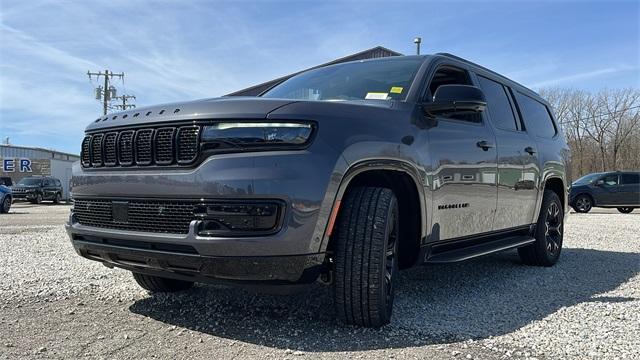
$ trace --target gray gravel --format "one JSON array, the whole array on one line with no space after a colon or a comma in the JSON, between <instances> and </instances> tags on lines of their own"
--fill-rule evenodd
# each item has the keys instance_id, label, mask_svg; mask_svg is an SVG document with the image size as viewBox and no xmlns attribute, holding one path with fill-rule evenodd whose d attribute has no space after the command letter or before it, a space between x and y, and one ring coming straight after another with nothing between
<instances>
[{"instance_id":1,"label":"gray gravel","mask_svg":"<svg viewBox=\"0 0 640 360\"><path fill-rule=\"evenodd\" d=\"M566 225L565 246L560 262L552 269L521 266L514 251L459 264L422 267L403 272L399 280L393 321L389 326L376 330L345 326L333 320L329 287L316 286L306 292L288 297L255 294L238 289L201 285L188 292L171 295L149 295L138 287L126 271L108 269L97 263L82 259L74 253L62 226L68 214L68 206L47 206L15 205L10 214L0 217L0 358L200 358L386 358L504 359L508 358L639 359L640 346L640 211L626 215L604 210L588 214L571 214Z\"/></svg>"}]
</instances>

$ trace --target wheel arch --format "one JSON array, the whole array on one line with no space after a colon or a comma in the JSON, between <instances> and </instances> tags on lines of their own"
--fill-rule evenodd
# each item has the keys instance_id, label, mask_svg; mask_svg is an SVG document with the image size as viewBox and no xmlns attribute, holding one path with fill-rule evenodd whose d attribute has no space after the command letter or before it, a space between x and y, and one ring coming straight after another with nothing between
<instances>
[{"instance_id":1,"label":"wheel arch","mask_svg":"<svg viewBox=\"0 0 640 360\"><path fill-rule=\"evenodd\" d=\"M400 268L408 268L419 262L419 249L426 235L426 201L422 177L419 172L410 163L399 160L367 160L352 165L345 173L340 184L331 212L331 218L335 220L340 210L340 203L349 190L358 186L378 186L392 189L398 201L400 216L400 241L399 246ZM323 241L323 250L331 250L332 243L330 233L336 233L329 228L337 225L329 220Z\"/></svg>"}]
</instances>

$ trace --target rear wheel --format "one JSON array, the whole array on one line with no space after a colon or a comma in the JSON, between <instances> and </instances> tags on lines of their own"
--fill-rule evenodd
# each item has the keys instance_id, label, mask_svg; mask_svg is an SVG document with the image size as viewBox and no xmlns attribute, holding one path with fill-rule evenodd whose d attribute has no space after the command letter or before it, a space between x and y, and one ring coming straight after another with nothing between
<instances>
[{"instance_id":1,"label":"rear wheel","mask_svg":"<svg viewBox=\"0 0 640 360\"><path fill-rule=\"evenodd\" d=\"M166 278L132 272L134 278L137 283L143 288L151 292L174 292L186 290L193 286L193 282Z\"/></svg>"},{"instance_id":2,"label":"rear wheel","mask_svg":"<svg viewBox=\"0 0 640 360\"><path fill-rule=\"evenodd\" d=\"M348 192L343 201L338 220L335 240L335 270L334 299L337 315L345 323L371 327L378 327L389 323L392 312L394 296L394 285L398 270L398 245L399 221L397 200L391 189L377 187L357 187Z\"/></svg>"},{"instance_id":3,"label":"rear wheel","mask_svg":"<svg viewBox=\"0 0 640 360\"><path fill-rule=\"evenodd\" d=\"M561 201L556 193L545 189L543 201L536 226L535 237L535 242L527 246L518 249L519 256L524 264L539 266L551 266L556 263L560 255L562 249L564 220L564 214Z\"/></svg>"},{"instance_id":4,"label":"rear wheel","mask_svg":"<svg viewBox=\"0 0 640 360\"><path fill-rule=\"evenodd\" d=\"M621 213L627 214L632 212L634 208L628 207L618 207L617 210Z\"/></svg>"},{"instance_id":5,"label":"rear wheel","mask_svg":"<svg viewBox=\"0 0 640 360\"><path fill-rule=\"evenodd\" d=\"M3 213L8 213L10 209L11 205L11 198L8 196L6 196L0 205L0 212Z\"/></svg>"},{"instance_id":6,"label":"rear wheel","mask_svg":"<svg viewBox=\"0 0 640 360\"><path fill-rule=\"evenodd\" d=\"M587 195L579 195L574 202L574 206L573 207L576 212L583 213L587 213L592 209L593 203L591 197Z\"/></svg>"}]
</instances>

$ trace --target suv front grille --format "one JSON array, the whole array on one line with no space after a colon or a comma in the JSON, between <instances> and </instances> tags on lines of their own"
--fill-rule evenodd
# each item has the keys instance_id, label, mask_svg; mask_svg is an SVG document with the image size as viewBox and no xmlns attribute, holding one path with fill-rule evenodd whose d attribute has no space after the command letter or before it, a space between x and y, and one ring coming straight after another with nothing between
<instances>
[{"instance_id":1,"label":"suv front grille","mask_svg":"<svg viewBox=\"0 0 640 360\"><path fill-rule=\"evenodd\" d=\"M113 217L112 201L99 199L75 199L73 210L77 220L81 225L104 228L133 231L160 233L187 234L191 220L194 219L194 208L197 202L174 200L136 200L128 201L128 220L124 222L115 221Z\"/></svg>"},{"instance_id":2,"label":"suv front grille","mask_svg":"<svg viewBox=\"0 0 640 360\"><path fill-rule=\"evenodd\" d=\"M81 152L82 166L86 168L139 166L184 166L192 164L199 156L199 142L200 126L183 126L178 127L147 128L143 129L115 131L86 135L82 143Z\"/></svg>"}]
</instances>

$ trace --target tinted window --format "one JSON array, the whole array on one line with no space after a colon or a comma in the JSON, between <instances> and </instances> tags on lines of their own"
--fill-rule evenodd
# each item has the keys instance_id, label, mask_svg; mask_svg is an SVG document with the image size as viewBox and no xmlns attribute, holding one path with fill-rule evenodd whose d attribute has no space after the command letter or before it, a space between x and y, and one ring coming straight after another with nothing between
<instances>
[{"instance_id":1,"label":"tinted window","mask_svg":"<svg viewBox=\"0 0 640 360\"><path fill-rule=\"evenodd\" d=\"M27 177L20 180L17 184L19 185L30 186L37 185L41 185L42 181L42 179L36 178L31 178Z\"/></svg>"},{"instance_id":2,"label":"tinted window","mask_svg":"<svg viewBox=\"0 0 640 360\"><path fill-rule=\"evenodd\" d=\"M484 93L487 101L487 105L492 123L498 128L508 130L517 130L516 120L507 95L506 90L502 84L496 82L478 75L480 86Z\"/></svg>"},{"instance_id":3,"label":"tinted window","mask_svg":"<svg viewBox=\"0 0 640 360\"><path fill-rule=\"evenodd\" d=\"M553 122L545 105L525 95L516 92L515 96L520 110L525 122L527 131L531 132L533 134L541 137L550 138L554 136L556 132Z\"/></svg>"},{"instance_id":4,"label":"tinted window","mask_svg":"<svg viewBox=\"0 0 640 360\"><path fill-rule=\"evenodd\" d=\"M55 180L55 185L59 187L61 186L61 184L60 180L56 179Z\"/></svg>"},{"instance_id":5,"label":"tinted window","mask_svg":"<svg viewBox=\"0 0 640 360\"><path fill-rule=\"evenodd\" d=\"M412 58L396 57L383 60L365 61L352 62L330 66L304 72L285 81L264 93L261 97L274 98L339 101L344 100L404 100L411 84L423 60L422 58Z\"/></svg>"},{"instance_id":6,"label":"tinted window","mask_svg":"<svg viewBox=\"0 0 640 360\"><path fill-rule=\"evenodd\" d=\"M615 175L608 175L602 178L602 181L603 179L605 185L610 186L614 186L618 185L618 176L617 174Z\"/></svg>"},{"instance_id":7,"label":"tinted window","mask_svg":"<svg viewBox=\"0 0 640 360\"><path fill-rule=\"evenodd\" d=\"M621 177L621 184L640 184L640 174L622 174Z\"/></svg>"}]
</instances>

